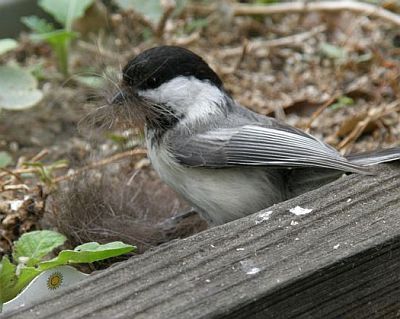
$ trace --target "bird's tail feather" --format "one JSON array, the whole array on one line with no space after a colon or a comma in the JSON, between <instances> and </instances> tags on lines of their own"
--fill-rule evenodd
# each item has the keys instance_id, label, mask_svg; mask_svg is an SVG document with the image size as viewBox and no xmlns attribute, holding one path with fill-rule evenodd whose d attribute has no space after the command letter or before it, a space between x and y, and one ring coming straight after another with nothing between
<instances>
[{"instance_id":1,"label":"bird's tail feather","mask_svg":"<svg viewBox=\"0 0 400 319\"><path fill-rule=\"evenodd\" d=\"M291 198L316 188L318 188L328 183L333 181L342 176L344 172L335 170L320 168L302 168L298 169L295 169L288 172L287 187L287 198ZM345 157L352 163L362 166L368 166L398 160L400 160L400 147L349 155Z\"/></svg>"},{"instance_id":2,"label":"bird's tail feather","mask_svg":"<svg viewBox=\"0 0 400 319\"><path fill-rule=\"evenodd\" d=\"M400 160L400 147L391 148L375 151L361 153L357 154L352 154L345 157L351 162L357 164L366 166L379 164L382 163L389 162L397 160Z\"/></svg>"}]
</instances>

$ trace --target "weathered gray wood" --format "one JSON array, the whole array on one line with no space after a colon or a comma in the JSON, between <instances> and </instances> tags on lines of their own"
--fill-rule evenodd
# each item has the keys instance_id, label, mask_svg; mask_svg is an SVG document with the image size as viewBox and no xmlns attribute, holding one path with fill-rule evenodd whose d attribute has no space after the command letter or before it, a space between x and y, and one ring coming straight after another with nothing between
<instances>
[{"instance_id":1,"label":"weathered gray wood","mask_svg":"<svg viewBox=\"0 0 400 319\"><path fill-rule=\"evenodd\" d=\"M260 213L203 232L190 238L173 242L94 275L83 283L60 292L56 297L32 308L13 314L10 318L198 318L390 318L400 315L400 165L394 164L381 166L378 175L370 177L355 175L345 177L332 184L267 209L273 212L268 221L260 222ZM297 205L314 210L310 213L302 216L296 216L288 211Z\"/></svg>"}]
</instances>

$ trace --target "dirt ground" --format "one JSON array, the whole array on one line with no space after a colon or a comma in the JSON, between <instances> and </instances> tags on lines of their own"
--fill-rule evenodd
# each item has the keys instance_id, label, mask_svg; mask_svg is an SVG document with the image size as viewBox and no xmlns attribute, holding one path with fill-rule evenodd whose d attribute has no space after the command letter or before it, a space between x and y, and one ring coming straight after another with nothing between
<instances>
[{"instance_id":1,"label":"dirt ground","mask_svg":"<svg viewBox=\"0 0 400 319\"><path fill-rule=\"evenodd\" d=\"M165 241L189 235L205 228L205 223L195 217L173 230L164 224L165 219L189 207L160 181L150 166L145 154L142 132L138 129L101 130L80 121L115 91L121 69L129 58L148 48L161 44L172 44L187 47L203 57L223 79L227 91L240 103L260 113L275 117L309 132L346 153L358 152L399 145L400 136L399 71L400 35L398 25L384 19L347 11L245 15L234 15L233 3L205 4L195 2L166 18L165 25L157 29L136 13L107 8L106 21L100 30L82 22L77 26L83 35L71 45L71 76L66 79L58 74L54 57L46 44L31 42L26 34L21 34L19 49L0 57L0 63L15 61L26 67L40 66L40 86L45 96L40 104L29 110L18 112L0 111L0 149L12 154L14 164L0 172L0 255L8 253L12 243L22 232L43 228L57 229L68 236L70 245L91 241L121 240L138 245L141 251ZM98 75L105 79L106 88L98 89L84 85L78 78L83 75ZM23 164L27 162L41 163L35 166ZM389 7L395 12L399 7Z\"/></svg>"}]
</instances>

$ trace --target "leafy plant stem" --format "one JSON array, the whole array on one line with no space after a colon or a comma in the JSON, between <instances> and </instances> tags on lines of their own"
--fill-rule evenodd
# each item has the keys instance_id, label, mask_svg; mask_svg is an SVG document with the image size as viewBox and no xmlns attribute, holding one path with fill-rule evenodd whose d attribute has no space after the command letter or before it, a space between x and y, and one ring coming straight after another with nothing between
<instances>
[{"instance_id":1,"label":"leafy plant stem","mask_svg":"<svg viewBox=\"0 0 400 319\"><path fill-rule=\"evenodd\" d=\"M65 41L53 44L52 46L54 51L55 51L58 61L59 65L59 69L65 77L67 77L69 73L68 68L68 53L70 42L70 40L65 40Z\"/></svg>"}]
</instances>

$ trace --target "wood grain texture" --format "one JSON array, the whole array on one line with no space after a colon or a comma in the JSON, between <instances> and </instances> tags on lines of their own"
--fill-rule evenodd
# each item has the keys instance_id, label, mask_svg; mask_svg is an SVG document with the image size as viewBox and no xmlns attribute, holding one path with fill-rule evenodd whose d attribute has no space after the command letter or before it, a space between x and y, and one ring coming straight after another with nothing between
<instances>
[{"instance_id":1,"label":"wood grain texture","mask_svg":"<svg viewBox=\"0 0 400 319\"><path fill-rule=\"evenodd\" d=\"M331 184L265 210L272 211L268 220L262 220L263 212L208 230L189 238L164 245L92 276L84 282L60 292L52 299L33 307L8 316L8 318L180 318L374 318L394 318L400 315L400 164L380 165L376 176L353 175L344 177ZM310 213L299 217L288 211L296 206L312 209Z\"/></svg>"}]
</instances>

